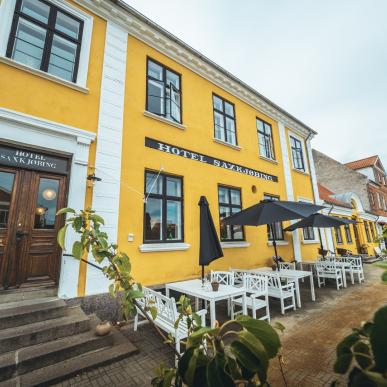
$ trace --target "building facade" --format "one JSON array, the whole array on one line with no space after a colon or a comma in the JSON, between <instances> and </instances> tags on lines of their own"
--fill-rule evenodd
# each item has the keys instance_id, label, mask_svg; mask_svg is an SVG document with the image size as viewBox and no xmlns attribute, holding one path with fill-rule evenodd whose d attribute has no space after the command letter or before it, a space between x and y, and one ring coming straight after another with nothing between
<instances>
[{"instance_id":1,"label":"building facade","mask_svg":"<svg viewBox=\"0 0 387 387\"><path fill-rule=\"evenodd\" d=\"M370 178L372 178L371 173L361 173L348 165L341 163L318 151L313 149L313 155L319 187L319 196L325 203L332 206L331 213L356 220L357 224L352 227L353 239L348 233L348 239L340 237L336 231L329 235L330 245L334 252L338 248L347 249L355 253L360 253L374 255L375 253L374 248L379 246L384 248L384 242L378 242L376 241L381 234L382 228L385 224L387 219L384 210L375 207L375 204L372 199L376 185L381 192L384 188Z\"/></svg>"},{"instance_id":2,"label":"building facade","mask_svg":"<svg viewBox=\"0 0 387 387\"><path fill-rule=\"evenodd\" d=\"M224 250L224 257L211 264L211 268L250 267L270 264L273 253L271 238L266 227L250 228L227 227L221 222L222 218L267 198L313 202L319 202L317 184L310 143L316 132L198 52L120 1L3 0L0 5L0 261L1 288L49 285L58 286L58 296L66 298L106 292L108 283L97 269L77 261L71 256L72 234L66 240L66 251L59 251L54 236L64 220L55 216L56 209L66 206L77 209L91 207L106 220L105 230L131 258L135 279L145 284L154 285L199 276L199 197L206 195ZM280 255L287 260L311 259L317 255L319 239L313 230L301 230L292 234L283 233L286 222L276 227Z\"/></svg>"}]
</instances>

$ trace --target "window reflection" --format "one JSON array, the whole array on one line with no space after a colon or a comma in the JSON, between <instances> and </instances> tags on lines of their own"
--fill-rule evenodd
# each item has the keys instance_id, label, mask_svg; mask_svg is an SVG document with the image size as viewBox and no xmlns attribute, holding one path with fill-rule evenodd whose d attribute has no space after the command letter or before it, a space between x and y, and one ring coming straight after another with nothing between
<instances>
[{"instance_id":1,"label":"window reflection","mask_svg":"<svg viewBox=\"0 0 387 387\"><path fill-rule=\"evenodd\" d=\"M53 229L55 226L55 218L57 210L57 206L59 182L60 181L52 179L44 178L40 178L38 194L36 203L35 214L35 218L34 229Z\"/></svg>"},{"instance_id":2,"label":"window reflection","mask_svg":"<svg viewBox=\"0 0 387 387\"><path fill-rule=\"evenodd\" d=\"M13 184L15 175L12 173L0 172L0 228L7 228L9 212L12 192Z\"/></svg>"}]
</instances>

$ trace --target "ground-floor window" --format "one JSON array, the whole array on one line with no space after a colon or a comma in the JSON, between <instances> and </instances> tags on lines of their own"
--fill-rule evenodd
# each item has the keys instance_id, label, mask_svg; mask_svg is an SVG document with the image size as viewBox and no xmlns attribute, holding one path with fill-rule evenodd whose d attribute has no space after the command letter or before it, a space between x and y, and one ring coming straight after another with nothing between
<instances>
[{"instance_id":1,"label":"ground-floor window","mask_svg":"<svg viewBox=\"0 0 387 387\"><path fill-rule=\"evenodd\" d=\"M342 244L343 242L341 231L339 227L335 228L334 229L335 235L337 244Z\"/></svg>"},{"instance_id":2,"label":"ground-floor window","mask_svg":"<svg viewBox=\"0 0 387 387\"><path fill-rule=\"evenodd\" d=\"M367 242L371 243L369 242L371 242L371 238L370 233L368 222L364 221L364 225L366 234Z\"/></svg>"},{"instance_id":3,"label":"ground-floor window","mask_svg":"<svg viewBox=\"0 0 387 387\"><path fill-rule=\"evenodd\" d=\"M239 188L235 188L219 185L218 188L219 212L220 224L220 229L221 241L241 241L245 239L243 226L235 225L228 225L223 222L223 219L242 210L241 191Z\"/></svg>"},{"instance_id":4,"label":"ground-floor window","mask_svg":"<svg viewBox=\"0 0 387 387\"><path fill-rule=\"evenodd\" d=\"M183 182L181 177L150 171L145 171L145 194L146 200L144 208L144 243L169 242L179 242L183 241Z\"/></svg>"},{"instance_id":5,"label":"ground-floor window","mask_svg":"<svg viewBox=\"0 0 387 387\"><path fill-rule=\"evenodd\" d=\"M275 240L284 240L284 236L282 222L276 222L273 224L274 228L274 234L273 236L272 226L271 228L272 224L267 226L267 230L268 240L271 241L274 239L274 235L275 235ZM278 196L271 195L269 194L265 194L264 196L264 200L279 200Z\"/></svg>"},{"instance_id":6,"label":"ground-floor window","mask_svg":"<svg viewBox=\"0 0 387 387\"><path fill-rule=\"evenodd\" d=\"M344 227L346 239L347 243L352 243L352 237L349 224L346 224Z\"/></svg>"},{"instance_id":7,"label":"ground-floor window","mask_svg":"<svg viewBox=\"0 0 387 387\"><path fill-rule=\"evenodd\" d=\"M315 240L315 236L314 229L313 227L307 227L303 228L303 239L306 240Z\"/></svg>"}]
</instances>

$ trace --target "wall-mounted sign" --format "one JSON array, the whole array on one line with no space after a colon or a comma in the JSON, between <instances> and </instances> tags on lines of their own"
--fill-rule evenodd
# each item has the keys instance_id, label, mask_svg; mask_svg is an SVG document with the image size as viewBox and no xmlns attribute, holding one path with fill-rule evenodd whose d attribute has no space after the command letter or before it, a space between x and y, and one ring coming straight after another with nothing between
<instances>
[{"instance_id":1,"label":"wall-mounted sign","mask_svg":"<svg viewBox=\"0 0 387 387\"><path fill-rule=\"evenodd\" d=\"M145 146L151 148L167 153L196 161L243 174L262 179L274 182L278 182L278 177L276 176L259 171L223 160L192 151L156 140L146 137L145 140Z\"/></svg>"},{"instance_id":2,"label":"wall-mounted sign","mask_svg":"<svg viewBox=\"0 0 387 387\"><path fill-rule=\"evenodd\" d=\"M52 156L33 151L17 148L13 148L0 145L0 165L43 171L50 172L61 173L66 174L68 171L68 161L65 159L59 158Z\"/></svg>"}]
</instances>

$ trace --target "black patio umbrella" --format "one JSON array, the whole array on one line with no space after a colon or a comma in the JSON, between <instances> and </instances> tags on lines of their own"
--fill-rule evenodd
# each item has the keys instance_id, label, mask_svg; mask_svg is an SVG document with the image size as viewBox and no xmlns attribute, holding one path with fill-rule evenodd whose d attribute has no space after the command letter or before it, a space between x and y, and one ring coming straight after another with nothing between
<instances>
[{"instance_id":1,"label":"black patio umbrella","mask_svg":"<svg viewBox=\"0 0 387 387\"><path fill-rule=\"evenodd\" d=\"M199 259L199 263L202 267L202 281L204 277L204 266L209 265L209 263L221 257L223 257L223 253L210 211L208 202L205 196L201 196L198 204L200 208L200 240Z\"/></svg>"},{"instance_id":2,"label":"black patio umbrella","mask_svg":"<svg viewBox=\"0 0 387 387\"><path fill-rule=\"evenodd\" d=\"M273 237L273 243L275 254L275 258L278 270L278 255L277 251L275 229L274 224L278 222L297 219L304 218L324 208L324 206L300 202L273 200L263 200L258 203L224 219L227 224L234 225L252 225L250 226L268 225L271 229Z\"/></svg>"},{"instance_id":3,"label":"black patio umbrella","mask_svg":"<svg viewBox=\"0 0 387 387\"><path fill-rule=\"evenodd\" d=\"M324 215L319 213L315 213L303 219L296 223L295 223L284 229L284 231L293 231L300 228L313 227L318 228L319 235L320 239L320 244L323 258L325 257L322 241L320 228L329 228L333 227L336 228L348 224L353 224L357 221L344 219L332 216Z\"/></svg>"}]
</instances>

